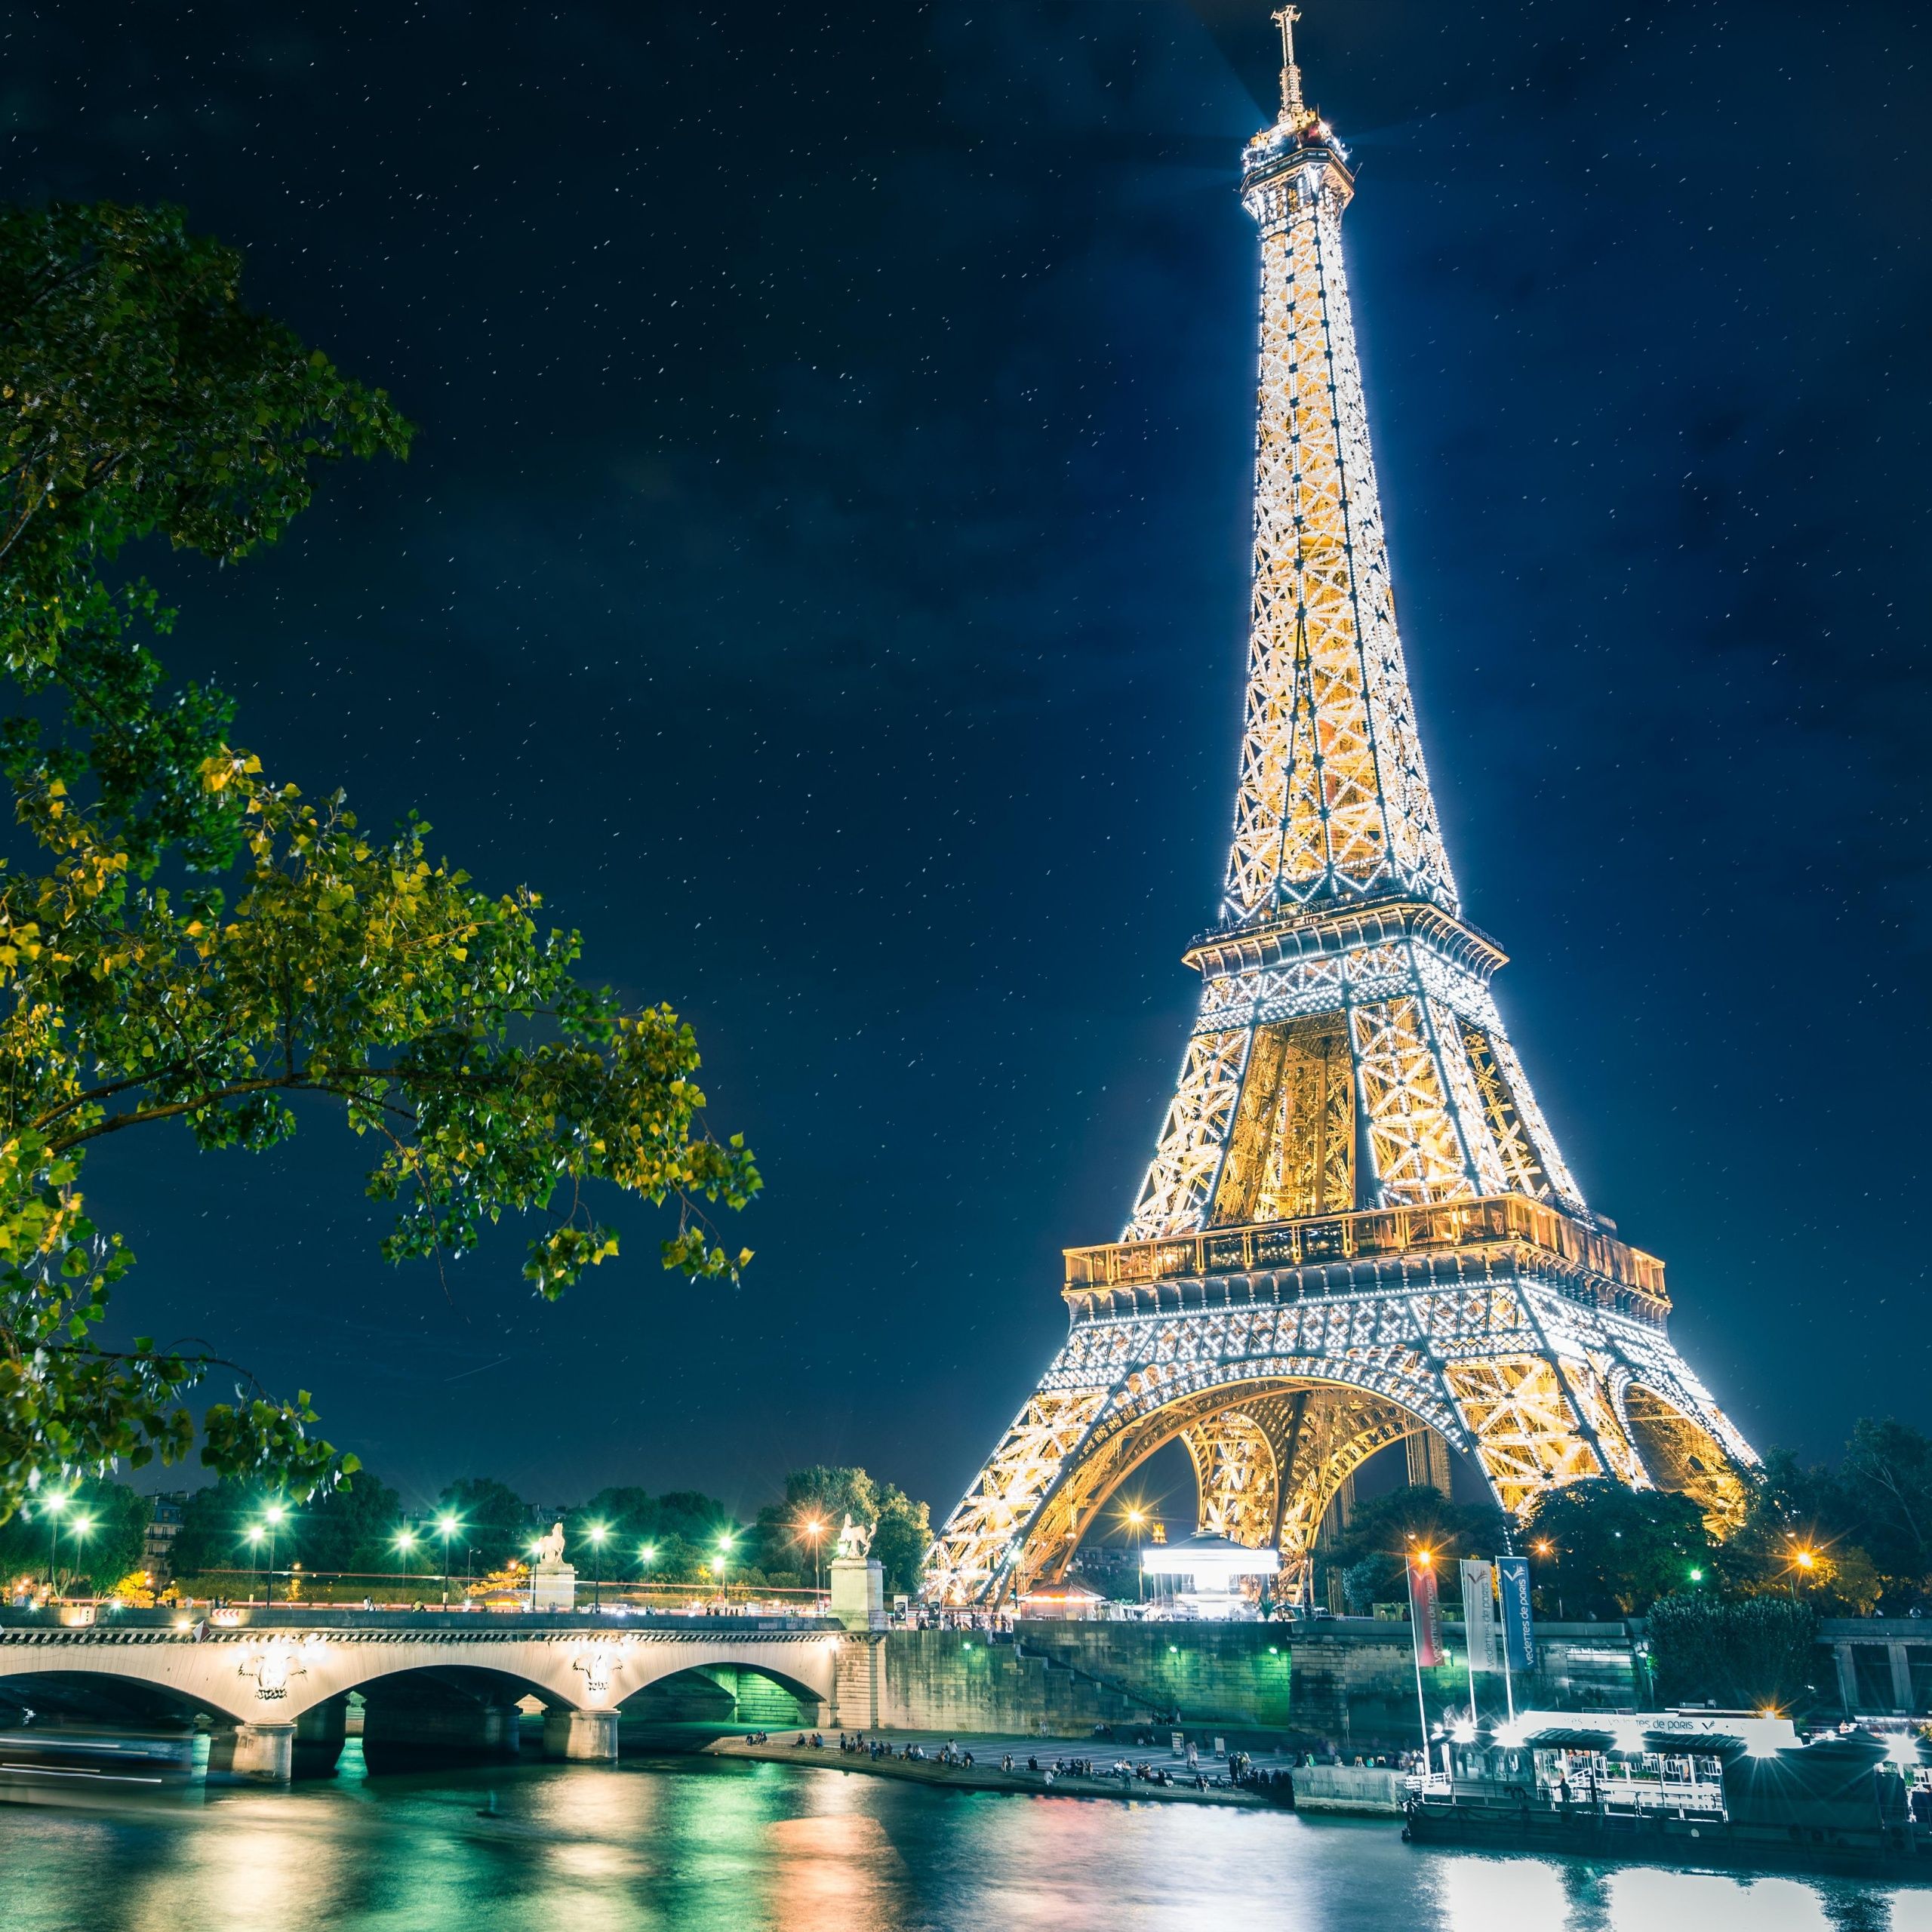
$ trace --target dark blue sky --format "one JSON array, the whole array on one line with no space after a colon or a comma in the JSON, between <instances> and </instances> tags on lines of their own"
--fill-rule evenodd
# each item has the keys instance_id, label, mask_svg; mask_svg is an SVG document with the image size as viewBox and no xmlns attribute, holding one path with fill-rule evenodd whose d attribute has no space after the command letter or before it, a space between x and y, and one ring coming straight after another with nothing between
<instances>
[{"instance_id":1,"label":"dark blue sky","mask_svg":"<svg viewBox=\"0 0 1932 1932\"><path fill-rule=\"evenodd\" d=\"M94 1157L90 1198L142 1257L124 1300L143 1330L206 1335L280 1385L312 1387L334 1435L407 1490L477 1472L561 1500L611 1481L704 1487L752 1509L790 1466L856 1460L948 1508L1057 1344L1059 1247L1115 1234L1149 1150L1195 996L1178 950L1212 915L1229 817L1244 634L1256 257L1233 189L1240 143L1272 110L1272 33L1261 0L970 0L891 7L128 5L94 3L17 10L0 45L13 192L174 201L248 254L251 294L395 396L423 427L411 463L337 475L289 543L232 572L154 559L183 611L174 659L242 694L243 740L307 789L345 785L368 819L422 808L448 851L492 886L528 880L587 937L589 968L698 1026L716 1124L748 1133L768 1188L740 1225L758 1259L736 1293L662 1276L648 1211L625 1214L626 1258L554 1309L525 1296L514 1232L449 1273L384 1269L347 1137L320 1115L273 1158L198 1155L166 1129ZM1515 957L1498 988L1518 1044L1588 1196L1670 1265L1679 1343L1751 1438L1828 1454L1860 1413L1924 1414L1932 1340L1920 1230L1932 1060L1926 864L1927 34L1903 5L1497 6L1309 0L1303 64L1358 163L1346 236L1404 631L1465 905Z\"/></svg>"}]
</instances>

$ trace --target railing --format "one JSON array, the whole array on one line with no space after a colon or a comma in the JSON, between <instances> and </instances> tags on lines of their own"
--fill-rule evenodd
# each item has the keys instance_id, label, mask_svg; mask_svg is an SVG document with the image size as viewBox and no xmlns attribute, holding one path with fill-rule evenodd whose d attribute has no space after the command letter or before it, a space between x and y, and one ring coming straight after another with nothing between
<instances>
[{"instance_id":1,"label":"railing","mask_svg":"<svg viewBox=\"0 0 1932 1932\"><path fill-rule=\"evenodd\" d=\"M1667 1302L1663 1262L1540 1201L1512 1194L1447 1203L1211 1229L1189 1235L1066 1250L1066 1287L1074 1294L1152 1286L1166 1281L1509 1242L1539 1249L1577 1269L1628 1287L1660 1303Z\"/></svg>"}]
</instances>

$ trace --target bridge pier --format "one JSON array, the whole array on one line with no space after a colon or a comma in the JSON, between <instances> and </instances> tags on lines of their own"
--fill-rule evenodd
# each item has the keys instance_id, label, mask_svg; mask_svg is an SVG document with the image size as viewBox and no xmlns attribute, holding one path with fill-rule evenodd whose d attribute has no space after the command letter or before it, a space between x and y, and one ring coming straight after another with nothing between
<instances>
[{"instance_id":1,"label":"bridge pier","mask_svg":"<svg viewBox=\"0 0 1932 1932\"><path fill-rule=\"evenodd\" d=\"M544 1713L543 1746L545 1757L555 1760L615 1763L618 1760L620 1714L614 1709L589 1710L552 1708Z\"/></svg>"},{"instance_id":2,"label":"bridge pier","mask_svg":"<svg viewBox=\"0 0 1932 1932\"><path fill-rule=\"evenodd\" d=\"M231 1729L217 1730L211 1737L208 1767L211 1774L266 1783L287 1783L292 1779L296 1721L239 1722Z\"/></svg>"}]
</instances>

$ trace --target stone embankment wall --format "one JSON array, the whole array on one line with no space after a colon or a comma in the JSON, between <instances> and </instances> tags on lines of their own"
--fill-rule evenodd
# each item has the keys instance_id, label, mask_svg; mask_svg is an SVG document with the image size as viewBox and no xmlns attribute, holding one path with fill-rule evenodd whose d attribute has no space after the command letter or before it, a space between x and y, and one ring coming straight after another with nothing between
<instances>
[{"instance_id":1,"label":"stone embankment wall","mask_svg":"<svg viewBox=\"0 0 1932 1932\"><path fill-rule=\"evenodd\" d=\"M1413 1744L1418 1724L1416 1675L1406 1625L1342 1619L1307 1628L1263 1623L1022 1623L1013 1638L950 1630L900 1631L847 1645L840 1659L838 1721L848 1727L1080 1737L1098 1725L1150 1729L1176 1719L1185 1730L1287 1734L1334 1745L1348 1755ZM1542 1669L1515 1686L1518 1703L1627 1708L1642 1700L1635 1644L1625 1625L1543 1626ZM1465 1663L1452 1632L1449 1664L1422 1672L1423 1701L1432 1717L1468 1697Z\"/></svg>"}]
</instances>

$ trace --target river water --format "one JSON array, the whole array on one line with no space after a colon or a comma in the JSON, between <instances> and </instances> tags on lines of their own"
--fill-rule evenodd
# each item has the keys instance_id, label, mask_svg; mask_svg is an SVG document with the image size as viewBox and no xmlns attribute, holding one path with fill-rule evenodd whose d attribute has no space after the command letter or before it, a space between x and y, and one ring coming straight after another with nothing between
<instances>
[{"instance_id":1,"label":"river water","mask_svg":"<svg viewBox=\"0 0 1932 1932\"><path fill-rule=\"evenodd\" d=\"M864 1775L708 1760L365 1778L352 1743L336 1780L278 1791L230 1789L134 1813L0 1806L0 1927L16 1932L1932 1932L1932 1890L1589 1866L1575 1861L1477 1856L1403 1844L1398 1826L1178 1804L951 1792Z\"/></svg>"}]
</instances>

